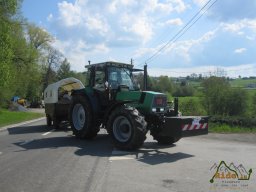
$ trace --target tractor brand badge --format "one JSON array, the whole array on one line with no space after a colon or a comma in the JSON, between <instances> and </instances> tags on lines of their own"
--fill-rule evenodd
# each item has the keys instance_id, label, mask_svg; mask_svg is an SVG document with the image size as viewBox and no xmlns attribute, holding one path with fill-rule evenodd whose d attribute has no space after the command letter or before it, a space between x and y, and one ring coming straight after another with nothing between
<instances>
[{"instance_id":1,"label":"tractor brand badge","mask_svg":"<svg viewBox=\"0 0 256 192\"><path fill-rule=\"evenodd\" d=\"M218 164L214 164L210 169L211 173L213 174L209 181L212 185L214 187L220 189L220 187L229 188L235 190L241 190L247 187L248 187L248 181L250 180L252 173L252 169L246 169L242 164L238 165L235 165L232 161L229 165L224 161L222 161Z\"/></svg>"}]
</instances>

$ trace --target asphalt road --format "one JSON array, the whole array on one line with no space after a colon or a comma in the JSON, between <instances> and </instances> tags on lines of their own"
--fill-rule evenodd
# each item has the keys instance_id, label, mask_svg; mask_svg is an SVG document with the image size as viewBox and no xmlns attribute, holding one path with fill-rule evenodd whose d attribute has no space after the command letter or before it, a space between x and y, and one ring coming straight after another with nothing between
<instances>
[{"instance_id":1,"label":"asphalt road","mask_svg":"<svg viewBox=\"0 0 256 192\"><path fill-rule=\"evenodd\" d=\"M141 149L133 152L119 151L113 148L110 139L103 129L95 140L89 141L76 139L72 134L70 130L65 126L60 130L53 130L45 125L45 120L9 129L0 133L0 191L3 192L55 192L85 192L89 191L94 192L100 191L109 192L137 191L158 192L166 191L171 192L241 191L245 191L256 192L256 139L254 134L250 136L251 140L247 143L240 140L234 141L226 136L217 135L213 135L185 138L181 140L175 145L166 147L160 146L149 136ZM223 184L216 182L212 184L209 181L215 173L211 168L216 162L217 166L222 160L229 164L232 162L237 166L241 164L248 170L252 167L252 173L249 181L242 181L238 184Z\"/></svg>"}]
</instances>

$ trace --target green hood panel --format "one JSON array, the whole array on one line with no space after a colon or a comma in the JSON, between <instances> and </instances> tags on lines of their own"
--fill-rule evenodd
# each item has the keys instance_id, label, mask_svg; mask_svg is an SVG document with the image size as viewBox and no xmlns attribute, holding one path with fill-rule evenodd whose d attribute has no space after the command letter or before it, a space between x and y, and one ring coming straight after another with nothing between
<instances>
[{"instance_id":1,"label":"green hood panel","mask_svg":"<svg viewBox=\"0 0 256 192\"><path fill-rule=\"evenodd\" d=\"M134 101L133 103L129 103L130 106L137 108L140 112L144 114L151 113L153 101L154 101L155 96L160 96L158 95L165 96L165 94L157 92L149 91L142 91L144 92L138 91L120 91L122 92L118 92L116 96L116 100L121 101Z\"/></svg>"}]
</instances>

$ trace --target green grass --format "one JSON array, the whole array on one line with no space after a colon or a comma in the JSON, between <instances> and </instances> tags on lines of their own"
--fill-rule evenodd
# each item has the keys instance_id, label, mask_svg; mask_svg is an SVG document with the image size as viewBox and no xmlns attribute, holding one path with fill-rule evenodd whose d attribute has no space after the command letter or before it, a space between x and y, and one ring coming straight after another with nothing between
<instances>
[{"instance_id":1,"label":"green grass","mask_svg":"<svg viewBox=\"0 0 256 192\"><path fill-rule=\"evenodd\" d=\"M232 87L242 87L242 88L247 86L247 85L252 83L256 83L256 79L234 79L236 80L231 80L230 83Z\"/></svg>"},{"instance_id":2,"label":"green grass","mask_svg":"<svg viewBox=\"0 0 256 192\"><path fill-rule=\"evenodd\" d=\"M250 128L234 126L235 127L224 124L220 124L212 123L209 126L209 132L220 133L256 133L256 127L254 128Z\"/></svg>"},{"instance_id":3,"label":"green grass","mask_svg":"<svg viewBox=\"0 0 256 192\"><path fill-rule=\"evenodd\" d=\"M0 109L0 128L7 125L18 123L25 121L34 119L39 118L44 116L45 115L40 113L24 112L14 112L3 109Z\"/></svg>"}]
</instances>

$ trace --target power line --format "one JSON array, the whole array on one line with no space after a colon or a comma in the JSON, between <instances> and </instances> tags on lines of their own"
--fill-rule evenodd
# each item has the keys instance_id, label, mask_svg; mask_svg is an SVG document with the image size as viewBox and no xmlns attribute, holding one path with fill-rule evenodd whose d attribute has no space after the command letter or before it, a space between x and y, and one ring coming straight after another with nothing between
<instances>
[{"instance_id":1,"label":"power line","mask_svg":"<svg viewBox=\"0 0 256 192\"><path fill-rule=\"evenodd\" d=\"M172 42L170 42L171 44L165 46L167 47L165 48L169 47L169 46L174 43L188 31L201 17L217 2L217 0L215 0L200 16L191 24L185 29L184 30L180 35L175 37L176 38L173 38ZM152 58L148 61L147 61L148 63L151 62L159 56L159 54L156 54L158 55L154 55L156 56Z\"/></svg>"},{"instance_id":2,"label":"power line","mask_svg":"<svg viewBox=\"0 0 256 192\"><path fill-rule=\"evenodd\" d=\"M198 16L208 5L212 0L208 0L201 9L187 22L185 26L180 29L170 40L161 47L151 56L147 59L144 61L148 63L150 62L163 50L169 46L169 44L174 43L174 41L176 41L189 29L202 17L205 12L213 6L217 1L217 0L214 1L198 18ZM142 63L137 66L140 66L144 64L145 63Z\"/></svg>"}]
</instances>

